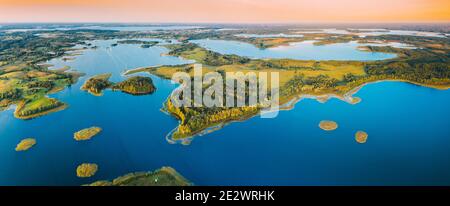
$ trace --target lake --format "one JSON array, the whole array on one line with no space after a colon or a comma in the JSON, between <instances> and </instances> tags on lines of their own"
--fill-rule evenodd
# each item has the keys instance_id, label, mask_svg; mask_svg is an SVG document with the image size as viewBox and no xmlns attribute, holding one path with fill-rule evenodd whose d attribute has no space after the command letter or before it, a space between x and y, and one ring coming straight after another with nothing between
<instances>
[{"instance_id":1,"label":"lake","mask_svg":"<svg viewBox=\"0 0 450 206\"><path fill-rule=\"evenodd\" d=\"M315 33L326 33L330 34L349 35L357 35L361 37L370 36L391 35L410 36L433 37L445 38L449 37L446 34L437 32L416 31L412 30L399 30L377 29L355 29L357 28L341 29L330 28L328 29L312 29L310 30L306 29L302 29L295 32L296 33L300 34Z\"/></svg>"},{"instance_id":2,"label":"lake","mask_svg":"<svg viewBox=\"0 0 450 206\"><path fill-rule=\"evenodd\" d=\"M83 82L92 75L111 72L113 81L123 80L122 71L136 67L169 64L182 64L191 62L180 58L160 55L168 50L162 47L141 48L137 45L119 45L111 48L112 40L92 42L99 48L85 51L73 61L63 62L61 58L50 61L56 69L66 65L88 74L70 87L52 96L70 105L68 109L28 121L14 119L12 109L0 113L0 185L80 185L98 180L111 179L130 172L155 170L163 166L171 166L197 185L431 185L450 185L450 179L450 130L448 126L450 90L443 91L397 82L384 82L366 85L355 95L363 99L359 104L351 105L334 98L323 104L309 98L298 102L293 110L280 112L279 117L272 119L263 119L256 117L240 123L233 123L220 130L207 135L195 138L189 146L168 143L165 137L177 124L177 119L160 112L162 104L176 85L152 75L157 90L153 95L133 96L117 92L105 91L103 96L96 97L79 89ZM88 142L76 142L72 133L91 126L103 127L103 131ZM94 177L81 179L76 176L76 166L85 162L97 163L100 168ZM22 138L35 137L38 143L28 151L19 153L14 151L16 145ZM325 119L337 121L339 128L332 132L321 131L318 126L319 122ZM357 144L354 139L354 133L358 130L364 130L370 135L366 144ZM320 53L316 53L319 58L326 57Z\"/></svg>"},{"instance_id":3,"label":"lake","mask_svg":"<svg viewBox=\"0 0 450 206\"><path fill-rule=\"evenodd\" d=\"M314 41L306 41L294 43L284 46L272 47L274 48L261 49L251 44L237 41L221 40L204 39L200 40L192 40L191 42L198 44L210 50L224 54L234 54L254 58L275 58L279 59L286 58L301 60L350 60L367 61L388 59L397 57L393 54L377 52L366 52L358 49L358 46L364 46L364 44L360 44L356 42L341 43L317 46L313 45Z\"/></svg>"}]
</instances>

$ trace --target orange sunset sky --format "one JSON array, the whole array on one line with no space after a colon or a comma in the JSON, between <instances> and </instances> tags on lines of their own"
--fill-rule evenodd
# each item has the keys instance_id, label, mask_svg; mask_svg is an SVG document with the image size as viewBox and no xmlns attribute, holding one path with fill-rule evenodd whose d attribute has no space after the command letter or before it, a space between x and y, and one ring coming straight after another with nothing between
<instances>
[{"instance_id":1,"label":"orange sunset sky","mask_svg":"<svg viewBox=\"0 0 450 206\"><path fill-rule=\"evenodd\" d=\"M208 22L235 23L275 23L328 22L450 22L450 0L0 0L0 22L177 22L181 23L195 22L204 23Z\"/></svg>"}]
</instances>

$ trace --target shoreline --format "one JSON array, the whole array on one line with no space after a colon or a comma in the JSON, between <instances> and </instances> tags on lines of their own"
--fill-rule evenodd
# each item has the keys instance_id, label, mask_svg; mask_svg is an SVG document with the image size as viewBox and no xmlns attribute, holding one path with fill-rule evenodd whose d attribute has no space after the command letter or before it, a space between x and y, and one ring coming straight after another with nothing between
<instances>
[{"instance_id":1,"label":"shoreline","mask_svg":"<svg viewBox=\"0 0 450 206\"><path fill-rule=\"evenodd\" d=\"M65 73L73 73L72 82L67 86L71 86L77 83L80 78L85 75L85 74L72 69L70 66L65 66L61 68L51 68L56 66L55 65L48 63L52 60L56 59L60 59L64 62L63 58L67 57L74 58L71 60L74 60L83 54L87 49L79 48L73 48L77 46L75 45L67 50L65 53L60 56L44 61L36 63L37 66L40 66L50 71ZM13 110L13 117L18 119L25 120L29 120L67 109L69 105L65 103L59 106L45 111L30 115L22 116L18 114L21 109L20 102L12 102L8 107L0 111L1 112L9 110ZM66 89L67 84L66 86L53 88L54 89L49 91L44 95L46 96L58 93Z\"/></svg>"},{"instance_id":2,"label":"shoreline","mask_svg":"<svg viewBox=\"0 0 450 206\"><path fill-rule=\"evenodd\" d=\"M398 82L410 84L423 87L440 90L446 90L450 89L450 86L444 87L440 86L417 83L411 81L405 80L385 79L387 80L378 80L364 83L356 87L345 93L343 94L345 95L329 94L316 95L310 94L301 94L282 105L280 105L280 111L287 111L293 109L295 106L295 104L304 99L314 99L321 103L325 103L332 98L336 98L342 101L346 102L350 104L356 104L360 102L361 100L357 102L353 102L352 103L351 98L359 98L357 97L353 97L357 92L365 86L371 84L373 84L385 82Z\"/></svg>"},{"instance_id":3,"label":"shoreline","mask_svg":"<svg viewBox=\"0 0 450 206\"><path fill-rule=\"evenodd\" d=\"M217 123L206 127L196 132L192 135L185 137L177 139L173 139L173 133L178 130L179 126L179 124L166 135L166 139L170 144L180 143L184 145L189 145L192 140L196 137L199 137L219 130L230 124L235 123L244 122L255 117L256 117L261 114L261 111L258 111L257 114L245 116L240 119L236 120L231 120ZM169 115L173 117L173 115L167 111L163 111L164 113ZM180 119L178 122L181 123Z\"/></svg>"},{"instance_id":4,"label":"shoreline","mask_svg":"<svg viewBox=\"0 0 450 206\"><path fill-rule=\"evenodd\" d=\"M357 97L352 97L362 89L366 85L379 83L386 82L399 82L440 90L446 90L450 88L450 86L444 87L439 86L416 83L410 81L404 80L387 79L385 80L380 80L369 82L364 83L354 88L347 92L342 95L332 94L324 94L320 95L306 94L301 94L296 97L291 98L288 102L279 106L279 111L289 111L295 109L295 105L304 99L314 99L321 103L326 103L329 99L335 98L353 105L358 103L362 100ZM179 124L166 135L166 139L170 144L180 143L187 146L186 142L190 143L195 137L202 136L219 130L230 124L234 123L243 122L260 115L263 109L261 109L257 114L248 116L243 118L239 120L233 120L221 122L207 127L197 132L192 135L188 136L178 139L174 139L172 135L179 128ZM166 114L176 118L176 117L166 110L163 102L163 107L161 111ZM177 122L180 123L180 121Z\"/></svg>"},{"instance_id":5,"label":"shoreline","mask_svg":"<svg viewBox=\"0 0 450 206\"><path fill-rule=\"evenodd\" d=\"M163 66L161 65L154 65L156 66L139 67L132 69L124 70L126 71L122 72L121 76L125 76L124 77L129 75L138 73L142 72L146 72L147 69L155 68Z\"/></svg>"}]
</instances>

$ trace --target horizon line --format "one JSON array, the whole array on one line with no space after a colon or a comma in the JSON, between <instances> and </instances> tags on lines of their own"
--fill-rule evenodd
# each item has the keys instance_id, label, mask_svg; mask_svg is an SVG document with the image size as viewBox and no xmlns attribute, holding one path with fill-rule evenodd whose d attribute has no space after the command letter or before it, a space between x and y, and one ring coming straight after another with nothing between
<instances>
[{"instance_id":1,"label":"horizon line","mask_svg":"<svg viewBox=\"0 0 450 206\"><path fill-rule=\"evenodd\" d=\"M353 22L349 21L350 22L341 21L337 22L329 21L330 22L324 21L320 21L290 22L219 22L221 21L213 22L179 22L175 21L159 22L144 22L122 21L79 21L81 22L73 21L60 21L62 22L54 21L56 22L48 21L35 21L37 22L29 21L18 21L4 22L0 22L0 24L236 24L255 24L253 25L262 24L283 24L287 25L304 24L450 24L450 19L445 21L397 21L399 22L391 21L386 22L368 21L357 21Z\"/></svg>"}]
</instances>

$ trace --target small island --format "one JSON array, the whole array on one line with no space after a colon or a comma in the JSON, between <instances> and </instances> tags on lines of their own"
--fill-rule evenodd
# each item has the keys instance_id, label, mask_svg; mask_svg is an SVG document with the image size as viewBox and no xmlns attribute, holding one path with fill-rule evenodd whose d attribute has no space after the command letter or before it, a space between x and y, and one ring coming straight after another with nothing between
<instances>
[{"instance_id":1,"label":"small island","mask_svg":"<svg viewBox=\"0 0 450 206\"><path fill-rule=\"evenodd\" d=\"M187 180L174 169L170 167L163 167L153 172L142 172L130 173L123 176L117 178L111 181L97 181L91 184L86 185L89 186L189 186L193 184Z\"/></svg>"},{"instance_id":2,"label":"small island","mask_svg":"<svg viewBox=\"0 0 450 206\"><path fill-rule=\"evenodd\" d=\"M94 136L101 132L103 130L99 127L91 127L79 131L75 133L74 134L74 139L78 141L83 141L91 139Z\"/></svg>"},{"instance_id":3,"label":"small island","mask_svg":"<svg viewBox=\"0 0 450 206\"><path fill-rule=\"evenodd\" d=\"M98 169L98 165L97 164L89 163L84 163L80 165L79 165L76 170L77 176L81 178L85 178L94 176Z\"/></svg>"},{"instance_id":4,"label":"small island","mask_svg":"<svg viewBox=\"0 0 450 206\"><path fill-rule=\"evenodd\" d=\"M151 78L149 77L134 76L129 78L128 79L117 84L112 87L113 90L119 90L125 93L131 94L134 95L142 95L149 94L153 93L156 89L153 83Z\"/></svg>"},{"instance_id":5,"label":"small island","mask_svg":"<svg viewBox=\"0 0 450 206\"><path fill-rule=\"evenodd\" d=\"M81 88L83 90L87 91L92 94L96 96L101 96L103 90L109 88L113 83L109 81L110 76L111 78L111 73L107 73L109 74L103 74L97 75L92 77L87 80L86 81Z\"/></svg>"},{"instance_id":6,"label":"small island","mask_svg":"<svg viewBox=\"0 0 450 206\"><path fill-rule=\"evenodd\" d=\"M319 127L323 130L328 131L332 131L338 128L338 124L336 122L332 121L324 120L319 123Z\"/></svg>"},{"instance_id":7,"label":"small island","mask_svg":"<svg viewBox=\"0 0 450 206\"><path fill-rule=\"evenodd\" d=\"M15 149L15 151L25 151L29 149L36 144L36 140L33 138L26 138L28 139L24 139L18 144L17 145Z\"/></svg>"},{"instance_id":8,"label":"small island","mask_svg":"<svg viewBox=\"0 0 450 206\"><path fill-rule=\"evenodd\" d=\"M120 44L138 44L142 45L139 47L144 48L149 48L159 43L158 41L149 41L139 40L129 39L127 40L123 40L117 41L117 44L115 45Z\"/></svg>"},{"instance_id":9,"label":"small island","mask_svg":"<svg viewBox=\"0 0 450 206\"><path fill-rule=\"evenodd\" d=\"M358 143L362 144L366 142L368 137L368 134L366 132L362 131L358 131L355 135L355 139Z\"/></svg>"}]
</instances>

